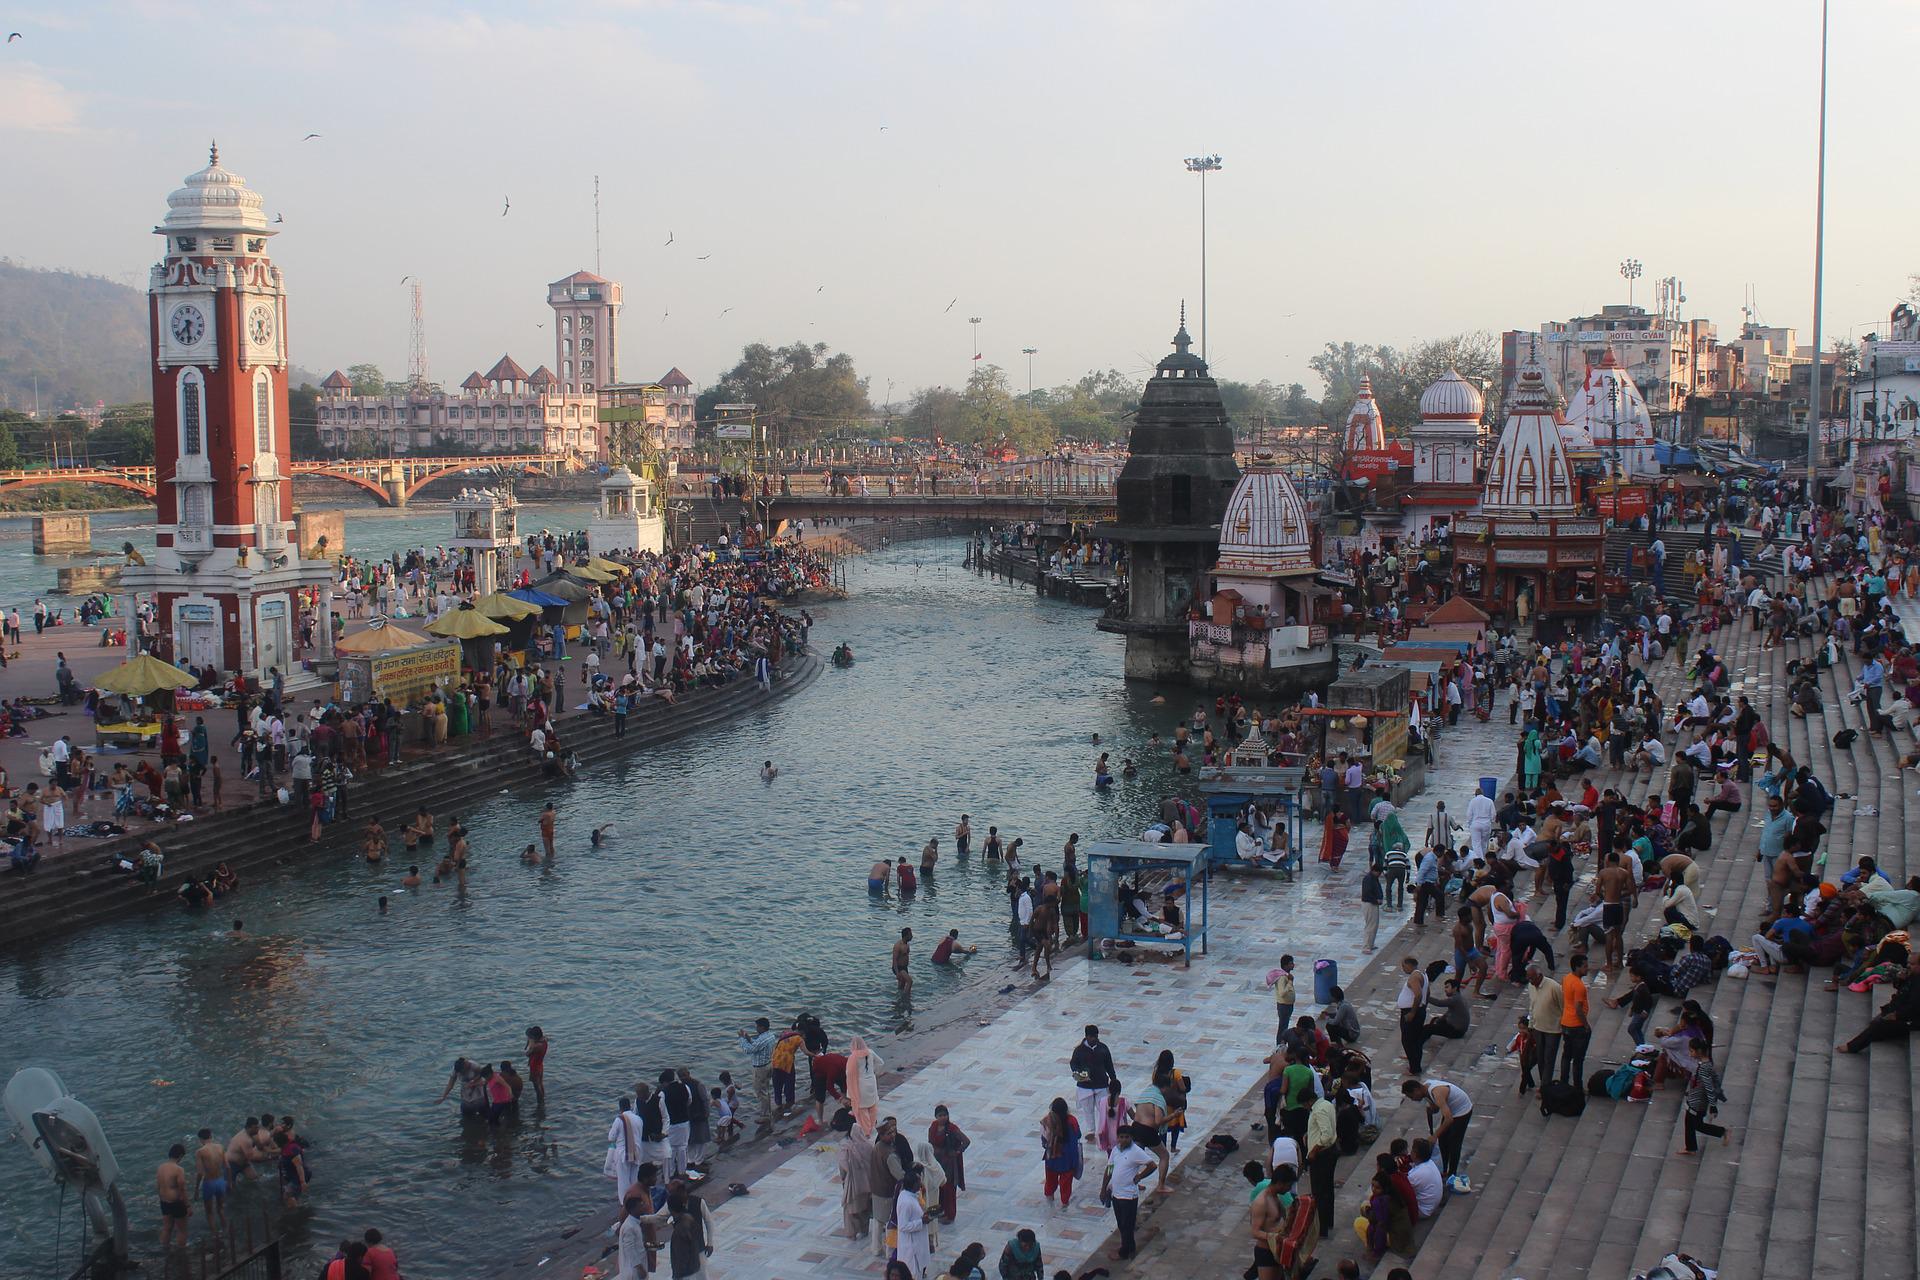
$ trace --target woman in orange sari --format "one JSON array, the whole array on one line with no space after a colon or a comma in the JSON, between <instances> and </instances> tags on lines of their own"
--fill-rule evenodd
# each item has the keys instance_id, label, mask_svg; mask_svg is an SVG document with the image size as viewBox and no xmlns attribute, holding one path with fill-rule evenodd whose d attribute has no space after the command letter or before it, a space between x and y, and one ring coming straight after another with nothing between
<instances>
[{"instance_id":1,"label":"woman in orange sari","mask_svg":"<svg viewBox=\"0 0 1920 1280\"><path fill-rule=\"evenodd\" d=\"M1337 870L1347 847L1350 831L1350 821L1345 813L1336 808L1327 817L1324 824L1319 860Z\"/></svg>"}]
</instances>

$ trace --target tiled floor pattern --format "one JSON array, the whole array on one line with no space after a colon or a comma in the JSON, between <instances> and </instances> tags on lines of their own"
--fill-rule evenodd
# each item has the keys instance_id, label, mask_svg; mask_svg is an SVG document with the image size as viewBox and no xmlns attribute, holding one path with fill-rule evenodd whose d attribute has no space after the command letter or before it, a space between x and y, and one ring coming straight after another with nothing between
<instances>
[{"instance_id":1,"label":"tiled floor pattern","mask_svg":"<svg viewBox=\"0 0 1920 1280\"><path fill-rule=\"evenodd\" d=\"M1312 1012L1312 962L1329 957L1349 972L1362 962L1357 891L1366 846L1359 839L1337 875L1316 864L1318 830L1307 835L1308 871L1300 882L1224 875L1213 880L1211 952L1185 971L1176 963L1076 962L1057 971L1054 980L884 1095L880 1113L897 1117L910 1139L923 1138L935 1105L945 1104L972 1140L957 1223L944 1228L934 1256L937 1271L973 1239L988 1245L990 1269L1004 1241L1023 1225L1038 1231L1049 1266L1077 1266L1106 1239L1113 1221L1096 1203L1102 1160L1093 1148L1071 1210L1050 1212L1042 1203L1038 1119L1054 1096L1074 1097L1067 1059L1085 1022L1098 1022L1126 1085L1144 1081L1159 1050L1170 1047L1195 1085L1182 1157L1198 1149L1219 1118L1257 1081L1273 1039L1273 1003L1263 979L1285 951L1296 956L1302 1013ZM807 1147L752 1185L751 1194L716 1206L719 1246L706 1271L715 1280L784 1280L881 1274L883 1263L842 1234L835 1140ZM1479 776L1510 773L1513 733L1502 717L1484 726L1470 719L1446 732L1426 789L1402 817L1415 840L1424 832L1435 798L1460 812ZM1390 912L1382 926L1382 946L1407 916Z\"/></svg>"}]
</instances>

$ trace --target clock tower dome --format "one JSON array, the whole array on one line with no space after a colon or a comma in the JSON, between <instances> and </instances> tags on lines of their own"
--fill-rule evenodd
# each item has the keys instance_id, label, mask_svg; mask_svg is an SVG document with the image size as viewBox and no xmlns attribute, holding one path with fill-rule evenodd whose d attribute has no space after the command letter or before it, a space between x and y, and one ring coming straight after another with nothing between
<instances>
[{"instance_id":1,"label":"clock tower dome","mask_svg":"<svg viewBox=\"0 0 1920 1280\"><path fill-rule=\"evenodd\" d=\"M273 670L286 677L303 654L298 645L303 609L325 618L332 572L323 562L302 562L293 537L287 382L286 298L280 271L266 254L273 231L260 196L220 163L216 146L207 164L168 198L168 213L154 232L164 238L163 259L151 269L149 291L158 522L157 551L150 563L123 570L123 587L155 605L155 624L147 640L159 655L186 665L266 679ZM312 628L322 647L330 641L330 626Z\"/></svg>"}]
</instances>

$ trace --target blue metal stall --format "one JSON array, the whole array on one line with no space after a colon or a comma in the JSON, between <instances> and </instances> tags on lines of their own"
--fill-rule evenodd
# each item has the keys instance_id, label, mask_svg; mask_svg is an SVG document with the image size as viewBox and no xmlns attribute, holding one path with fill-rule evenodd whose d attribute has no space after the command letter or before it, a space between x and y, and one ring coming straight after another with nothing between
<instances>
[{"instance_id":1,"label":"blue metal stall","mask_svg":"<svg viewBox=\"0 0 1920 1280\"><path fill-rule=\"evenodd\" d=\"M1189 968L1196 938L1205 955L1210 907L1210 874L1207 844L1162 844L1139 841L1105 841L1086 846L1089 954L1092 959L1121 958L1129 948L1120 944L1179 946ZM1180 907L1181 926L1176 932L1165 927L1153 904L1169 901L1169 890L1175 890L1170 899Z\"/></svg>"}]
</instances>

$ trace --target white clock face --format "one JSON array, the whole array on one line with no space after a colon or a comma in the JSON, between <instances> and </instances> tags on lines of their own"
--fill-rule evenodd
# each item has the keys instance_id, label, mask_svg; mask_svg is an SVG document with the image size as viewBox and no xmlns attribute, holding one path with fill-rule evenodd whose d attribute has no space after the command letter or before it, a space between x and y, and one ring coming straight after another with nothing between
<instances>
[{"instance_id":1,"label":"white clock face","mask_svg":"<svg viewBox=\"0 0 1920 1280\"><path fill-rule=\"evenodd\" d=\"M268 346L272 342L274 334L274 317L272 308L264 303L252 307L248 314L248 334L253 345L260 347Z\"/></svg>"},{"instance_id":2,"label":"white clock face","mask_svg":"<svg viewBox=\"0 0 1920 1280\"><path fill-rule=\"evenodd\" d=\"M193 346L201 340L205 332L205 317L197 307L184 304L175 308L171 314L169 324L171 336L179 346Z\"/></svg>"}]
</instances>

